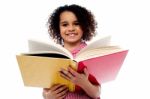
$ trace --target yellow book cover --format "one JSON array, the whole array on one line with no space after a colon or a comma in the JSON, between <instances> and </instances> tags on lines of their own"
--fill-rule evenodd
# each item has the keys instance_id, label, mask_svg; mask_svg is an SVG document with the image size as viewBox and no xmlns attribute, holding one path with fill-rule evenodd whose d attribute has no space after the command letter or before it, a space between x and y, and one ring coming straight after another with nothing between
<instances>
[{"instance_id":1,"label":"yellow book cover","mask_svg":"<svg viewBox=\"0 0 150 99\"><path fill-rule=\"evenodd\" d=\"M46 57L42 57L38 56L39 57L34 56L18 55L17 54L17 59L22 76L24 83L25 86L31 86L36 87L49 88L54 84L59 84L57 83L63 84L67 86L68 86L70 91L74 91L75 85L69 81L63 78L59 75L60 68L68 69L66 68L69 66L70 66L75 69L76 69L77 66L74 65L76 64L75 62L70 60L70 59L53 58Z\"/></svg>"}]
</instances>

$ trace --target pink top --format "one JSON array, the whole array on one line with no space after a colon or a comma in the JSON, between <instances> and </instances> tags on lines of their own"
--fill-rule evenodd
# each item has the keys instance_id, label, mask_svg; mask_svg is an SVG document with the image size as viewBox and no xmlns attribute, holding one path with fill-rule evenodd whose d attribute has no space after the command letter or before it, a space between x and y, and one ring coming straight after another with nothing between
<instances>
[{"instance_id":1,"label":"pink top","mask_svg":"<svg viewBox=\"0 0 150 99\"><path fill-rule=\"evenodd\" d=\"M74 58L75 58L77 53L83 48L88 45L84 42L82 42L79 46L72 51L71 52Z\"/></svg>"},{"instance_id":2,"label":"pink top","mask_svg":"<svg viewBox=\"0 0 150 99\"><path fill-rule=\"evenodd\" d=\"M93 99L87 95L86 94L86 93L72 92L68 92L67 97L66 95L65 99ZM76 55L80 50L86 46L88 45L84 42L83 42L80 44L81 45L76 48L71 52L74 58L75 56L76 58ZM98 99L100 99L99 97Z\"/></svg>"}]
</instances>

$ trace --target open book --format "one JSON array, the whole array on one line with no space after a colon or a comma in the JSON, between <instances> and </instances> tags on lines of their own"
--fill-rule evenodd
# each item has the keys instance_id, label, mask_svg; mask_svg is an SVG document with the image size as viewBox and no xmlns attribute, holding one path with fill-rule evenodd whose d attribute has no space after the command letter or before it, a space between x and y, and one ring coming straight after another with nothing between
<instances>
[{"instance_id":1,"label":"open book","mask_svg":"<svg viewBox=\"0 0 150 99\"><path fill-rule=\"evenodd\" d=\"M82 73L84 68L88 68L87 69L91 76L89 79L93 84L95 83L99 83L99 84L107 82L115 79L119 71L128 52L128 50L115 45L111 45L110 40L110 36L106 36L98 39L90 43L85 47L82 49L80 51L76 56L76 58L73 58L72 54L67 50L61 46L53 43L47 43L31 40L30 39L28 43L29 45L29 52L27 53L22 53L16 56L20 69L24 83L27 86L33 86L37 87L48 88L55 84L59 83L64 84L68 86L70 91L74 91L76 87L75 86L74 84L67 80L63 78L59 75L60 68L65 68L67 70L68 66L72 66L73 69L80 73Z\"/></svg>"}]
</instances>

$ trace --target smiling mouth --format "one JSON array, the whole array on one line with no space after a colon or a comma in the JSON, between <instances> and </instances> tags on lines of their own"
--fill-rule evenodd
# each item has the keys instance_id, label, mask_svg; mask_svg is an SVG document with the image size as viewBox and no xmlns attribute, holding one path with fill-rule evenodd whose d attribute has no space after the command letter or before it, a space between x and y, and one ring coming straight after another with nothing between
<instances>
[{"instance_id":1,"label":"smiling mouth","mask_svg":"<svg viewBox=\"0 0 150 99\"><path fill-rule=\"evenodd\" d=\"M68 33L65 35L72 37L76 36L78 34L76 33Z\"/></svg>"}]
</instances>

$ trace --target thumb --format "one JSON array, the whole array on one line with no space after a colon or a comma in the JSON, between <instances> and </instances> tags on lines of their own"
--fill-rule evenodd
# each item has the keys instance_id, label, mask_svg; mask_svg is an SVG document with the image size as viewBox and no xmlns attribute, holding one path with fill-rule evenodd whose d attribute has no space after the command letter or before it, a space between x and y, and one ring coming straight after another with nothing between
<instances>
[{"instance_id":1,"label":"thumb","mask_svg":"<svg viewBox=\"0 0 150 99\"><path fill-rule=\"evenodd\" d=\"M43 88L43 92L47 92L51 89L48 88Z\"/></svg>"},{"instance_id":2,"label":"thumb","mask_svg":"<svg viewBox=\"0 0 150 99\"><path fill-rule=\"evenodd\" d=\"M86 76L87 78L89 76L89 72L88 72L87 68L84 68L84 73Z\"/></svg>"}]
</instances>

